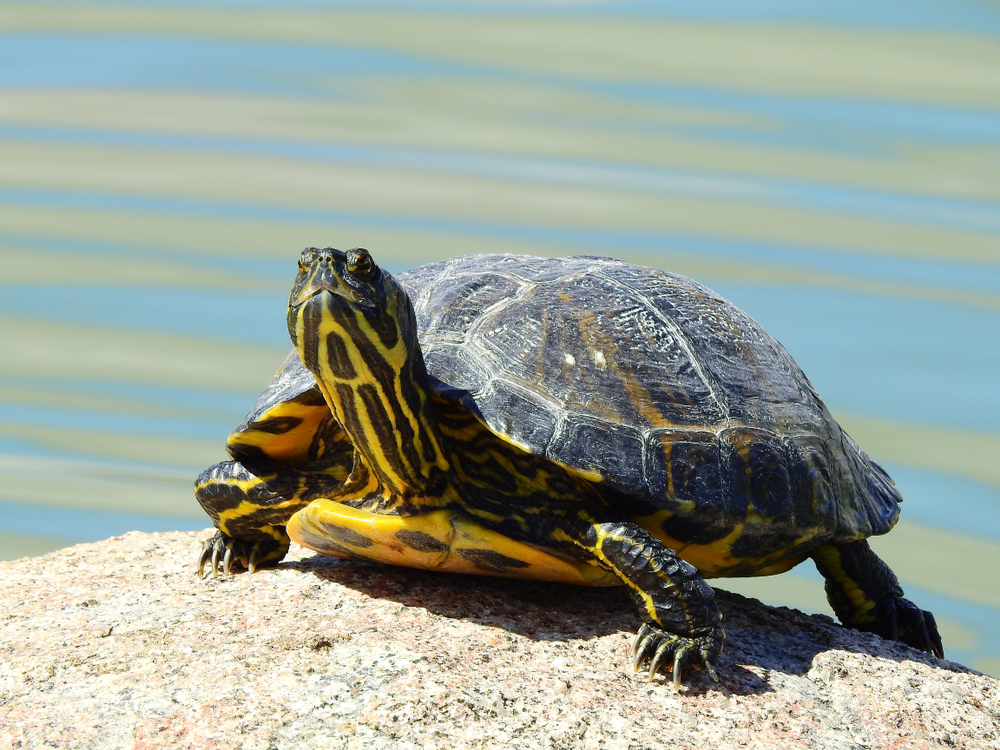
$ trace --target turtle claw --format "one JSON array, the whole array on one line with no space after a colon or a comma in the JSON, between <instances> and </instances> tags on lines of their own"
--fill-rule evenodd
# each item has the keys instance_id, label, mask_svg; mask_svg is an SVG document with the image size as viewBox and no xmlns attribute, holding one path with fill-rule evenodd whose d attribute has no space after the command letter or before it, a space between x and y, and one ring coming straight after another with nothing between
<instances>
[{"instance_id":1,"label":"turtle claw","mask_svg":"<svg viewBox=\"0 0 1000 750\"><path fill-rule=\"evenodd\" d=\"M232 545L228 545L227 544L223 562L223 572L225 576L231 575L231 570L233 558L233 549Z\"/></svg>"},{"instance_id":2,"label":"turtle claw","mask_svg":"<svg viewBox=\"0 0 1000 750\"><path fill-rule=\"evenodd\" d=\"M680 688L682 670L688 665L703 666L715 682L720 682L715 666L722 648L723 634L721 628L717 628L709 635L692 638L671 633L654 624L646 623L640 627L632 646L633 670L639 672L644 663L648 662L648 679L652 681L657 673L672 665L671 675L674 688Z\"/></svg>"},{"instance_id":3,"label":"turtle claw","mask_svg":"<svg viewBox=\"0 0 1000 750\"><path fill-rule=\"evenodd\" d=\"M218 530L213 537L206 541L201 553L197 570L198 577L205 579L210 574L214 577L218 577L220 570L224 576L232 575L234 566L242 567L252 573L260 567L280 562L284 557L288 549L288 541L269 539L252 542L227 536Z\"/></svg>"},{"instance_id":4,"label":"turtle claw","mask_svg":"<svg viewBox=\"0 0 1000 750\"><path fill-rule=\"evenodd\" d=\"M703 660L703 664L706 670L709 674L713 681L721 685L721 681L718 674L712 661L708 660Z\"/></svg>"},{"instance_id":5,"label":"turtle claw","mask_svg":"<svg viewBox=\"0 0 1000 750\"><path fill-rule=\"evenodd\" d=\"M902 597L895 597L879 601L874 610L874 620L856 627L876 634L888 639L899 641L907 645L932 654L940 658L944 657L943 645L932 613L922 610L910 601Z\"/></svg>"},{"instance_id":6,"label":"turtle claw","mask_svg":"<svg viewBox=\"0 0 1000 750\"><path fill-rule=\"evenodd\" d=\"M650 626L644 624L639 630L633 642L631 652L633 659L632 667L634 672L638 672L643 664L652 654L655 648L655 640L654 636L655 632Z\"/></svg>"}]
</instances>

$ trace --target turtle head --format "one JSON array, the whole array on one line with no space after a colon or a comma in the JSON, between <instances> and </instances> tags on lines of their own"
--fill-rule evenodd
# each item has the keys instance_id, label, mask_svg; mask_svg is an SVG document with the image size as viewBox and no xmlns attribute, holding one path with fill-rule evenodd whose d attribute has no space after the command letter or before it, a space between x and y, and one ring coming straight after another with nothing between
<instances>
[{"instance_id":1,"label":"turtle head","mask_svg":"<svg viewBox=\"0 0 1000 750\"><path fill-rule=\"evenodd\" d=\"M325 292L336 295L355 305L376 308L383 306L387 295L387 283L391 278L376 265L368 250L361 248L354 248L345 252L332 248L306 248L301 254L298 264L298 272L289 300L290 308L298 307L316 295ZM390 281L389 286L396 287Z\"/></svg>"},{"instance_id":2,"label":"turtle head","mask_svg":"<svg viewBox=\"0 0 1000 750\"><path fill-rule=\"evenodd\" d=\"M293 343L304 365L312 372L332 411L368 465L386 486L396 489L417 483L416 476L426 476L433 466L445 466L431 404L430 387L417 337L415 314L408 296L389 273L378 267L367 250L358 247L348 251L308 248L300 256L298 273L290 295L287 326Z\"/></svg>"},{"instance_id":3,"label":"turtle head","mask_svg":"<svg viewBox=\"0 0 1000 750\"><path fill-rule=\"evenodd\" d=\"M297 275L289 298L288 327L291 338L305 365L321 380L320 367L325 363L336 373L341 373L353 379L360 357L385 360L394 368L402 365L400 359L417 349L416 328L412 307L408 297L392 276L377 265L368 250L359 247L347 250L306 248L300 256Z\"/></svg>"}]
</instances>

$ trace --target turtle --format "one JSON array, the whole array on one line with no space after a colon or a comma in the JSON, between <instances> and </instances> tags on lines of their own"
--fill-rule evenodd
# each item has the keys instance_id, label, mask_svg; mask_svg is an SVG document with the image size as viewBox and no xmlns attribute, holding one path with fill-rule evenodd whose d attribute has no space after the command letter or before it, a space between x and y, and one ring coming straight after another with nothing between
<instances>
[{"instance_id":1,"label":"turtle","mask_svg":"<svg viewBox=\"0 0 1000 750\"><path fill-rule=\"evenodd\" d=\"M680 275L605 257L542 258L503 254L462 256L391 275L364 249L307 248L301 255L286 314L293 349L246 419L229 435L229 459L205 470L195 483L195 495L218 529L201 550L199 576L278 564L291 540L325 555L426 569L598 586L627 585L642 621L632 645L633 670L672 676L675 687L688 664L718 680L717 666L726 633L708 578L778 574L811 557L825 579L828 598L841 623L944 657L934 617L907 599L891 569L872 552L866 538L888 532L897 521L901 496L888 474L845 433L788 352L750 316L705 286Z\"/></svg>"}]
</instances>

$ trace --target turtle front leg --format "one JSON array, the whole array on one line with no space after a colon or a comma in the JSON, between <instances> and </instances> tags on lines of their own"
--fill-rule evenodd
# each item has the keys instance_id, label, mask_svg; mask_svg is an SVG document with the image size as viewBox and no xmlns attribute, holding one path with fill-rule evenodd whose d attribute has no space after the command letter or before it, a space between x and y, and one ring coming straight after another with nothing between
<instances>
[{"instance_id":1,"label":"turtle front leg","mask_svg":"<svg viewBox=\"0 0 1000 750\"><path fill-rule=\"evenodd\" d=\"M230 574L235 563L252 573L259 567L276 565L287 553L290 541L285 529L288 519L300 508L307 504L305 500L276 491L275 477L258 477L236 461L225 461L211 467L200 475L194 486L195 497L211 518L219 531L206 542L199 559L198 575L205 578L207 565L215 577L221 569L224 574Z\"/></svg>"},{"instance_id":2,"label":"turtle front leg","mask_svg":"<svg viewBox=\"0 0 1000 750\"><path fill-rule=\"evenodd\" d=\"M943 658L943 648L933 615L906 599L896 577L885 563L875 555L866 541L862 540L842 545L828 545L817 548L812 554L817 567L826 580L826 590L829 602L843 625L901 642Z\"/></svg>"},{"instance_id":3,"label":"turtle front leg","mask_svg":"<svg viewBox=\"0 0 1000 750\"><path fill-rule=\"evenodd\" d=\"M715 681L719 681L715 667L722 649L725 634L721 624L721 616L711 588L692 565L683 560L638 524L618 521L604 522L590 521L579 538L573 541L621 578L627 584L645 622L638 631L632 650L636 672L648 661L648 676L651 681L658 671L666 673L670 667L674 686L679 688L681 672L686 665L701 663Z\"/></svg>"}]
</instances>

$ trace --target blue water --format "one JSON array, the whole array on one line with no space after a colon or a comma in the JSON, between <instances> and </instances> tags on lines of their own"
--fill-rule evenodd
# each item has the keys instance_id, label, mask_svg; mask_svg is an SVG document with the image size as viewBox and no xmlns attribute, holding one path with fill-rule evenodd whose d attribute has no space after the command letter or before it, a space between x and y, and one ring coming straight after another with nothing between
<instances>
[{"instance_id":1,"label":"blue water","mask_svg":"<svg viewBox=\"0 0 1000 750\"><path fill-rule=\"evenodd\" d=\"M0 284L0 314L17 315L32 309L35 319L107 327L123 330L154 331L284 347L289 344L287 328L281 312L287 301L287 293L264 295L257 291L237 292L224 289L182 289L151 286L134 287L94 285L83 286L47 284L42 294L37 289Z\"/></svg>"},{"instance_id":2,"label":"blue water","mask_svg":"<svg viewBox=\"0 0 1000 750\"><path fill-rule=\"evenodd\" d=\"M891 462L882 462L905 497L902 512L903 517L937 528L992 539L1000 539L1000 492L993 486L956 475L920 469Z\"/></svg>"},{"instance_id":3,"label":"blue water","mask_svg":"<svg viewBox=\"0 0 1000 750\"><path fill-rule=\"evenodd\" d=\"M579 188L587 187L602 190L628 190L647 193L721 200L725 199L783 207L837 212L841 214L996 234L1000 242L1000 202L936 197L832 186L817 182L794 181L740 174L707 174L682 170L565 159L548 159L448 152L441 150L392 148L225 137L168 136L76 129L0 128L0 137L31 142L52 142L89 145L132 145L163 150L166 155L175 150L282 157L319 162L391 168ZM22 191L22 201L32 194ZM1000 134L1000 114L996 126Z\"/></svg>"},{"instance_id":4,"label":"blue water","mask_svg":"<svg viewBox=\"0 0 1000 750\"><path fill-rule=\"evenodd\" d=\"M750 3L739 0L599 0L580 4L531 0L510 0L501 4L474 2L466 0L211 0L131 0L120 5L203 9L207 7L218 8L309 10L319 9L417 11L489 16L575 16L659 18L702 21L745 22L801 22L872 29L915 30L990 33L1000 33L1000 14L995 5L979 0L885 0L876 4L860 0L808 0L766 0ZM63 0L69 4L89 5L91 0Z\"/></svg>"},{"instance_id":5,"label":"blue water","mask_svg":"<svg viewBox=\"0 0 1000 750\"><path fill-rule=\"evenodd\" d=\"M49 507L42 510L34 506L0 499L0 512L5 517L4 530L9 533L60 538L76 543L101 539L139 529L149 532L162 532L180 530L190 531L205 528L209 523L197 517L122 513L90 509L85 510L61 507Z\"/></svg>"},{"instance_id":6,"label":"blue water","mask_svg":"<svg viewBox=\"0 0 1000 750\"><path fill-rule=\"evenodd\" d=\"M429 80L519 82L583 91L619 100L624 104L647 104L695 107L764 119L759 126L701 125L695 128L674 123L642 124L643 129L711 137L725 141L800 146L855 153L884 153L913 140L968 144L1000 142L1000 101L993 107L969 107L816 96L780 95L712 87L630 81L594 81L586 78L442 60L384 49L334 47L312 43L288 44L270 41L207 40L186 36L126 36L30 34L0 34L0 86L27 88L80 87L209 91L337 99L336 87L314 82L335 80L339 77ZM624 120L610 123L615 127L637 127Z\"/></svg>"},{"instance_id":7,"label":"blue water","mask_svg":"<svg viewBox=\"0 0 1000 750\"><path fill-rule=\"evenodd\" d=\"M20 423L46 427L53 427L65 429L82 429L121 434L154 435L208 440L220 438L219 423L207 420L194 419L188 411L174 418L162 416L158 417L133 415L37 406L23 406L15 404L0 404L0 421L10 424Z\"/></svg>"},{"instance_id":8,"label":"blue water","mask_svg":"<svg viewBox=\"0 0 1000 750\"><path fill-rule=\"evenodd\" d=\"M647 193L745 201L803 209L818 209L871 218L891 219L913 223L1000 233L1000 202L936 197L832 186L828 184L722 173L707 175L701 172L584 160L528 158L427 149L399 148L225 137L185 136L104 131L90 129L0 128L0 137L36 141L91 145L131 145L168 150L283 157L317 162L397 168L542 184L615 190L633 190ZM1000 111L991 122L1000 144Z\"/></svg>"},{"instance_id":9,"label":"blue water","mask_svg":"<svg viewBox=\"0 0 1000 750\"><path fill-rule=\"evenodd\" d=\"M407 71L411 75L454 75L458 70L455 66L388 51L306 44L265 43L164 35L0 34L0 86L41 88L54 87L104 87L182 89L197 91L291 95L328 95L327 89L307 83L320 70L324 75L385 76Z\"/></svg>"},{"instance_id":10,"label":"blue water","mask_svg":"<svg viewBox=\"0 0 1000 750\"><path fill-rule=\"evenodd\" d=\"M6 378L6 382L19 386L49 389L55 392L119 399L124 402L140 402L154 408L170 409L204 415L225 414L249 410L246 393L234 392L230 389L214 389L174 386L145 382L139 383L120 380L102 380L91 378L51 376L35 376L31 378ZM275 369L280 364L276 360ZM251 395L256 396L256 390Z\"/></svg>"},{"instance_id":11,"label":"blue water","mask_svg":"<svg viewBox=\"0 0 1000 750\"><path fill-rule=\"evenodd\" d=\"M802 146L873 155L887 155L901 143L917 141L933 143L996 143L1000 137L1000 103L995 107L967 107L817 96L786 96L713 87L700 88L687 86L644 83L601 83L584 83L581 88L635 103L696 107L763 118L765 123L755 128L726 125L706 126L697 130L675 125L659 125L655 127L734 141L785 146Z\"/></svg>"}]
</instances>

